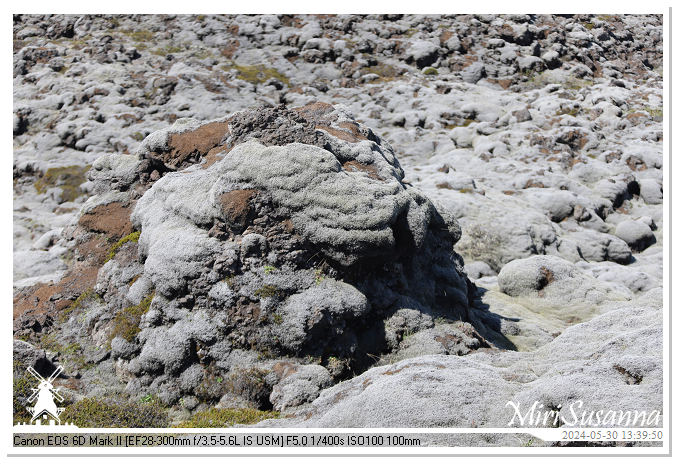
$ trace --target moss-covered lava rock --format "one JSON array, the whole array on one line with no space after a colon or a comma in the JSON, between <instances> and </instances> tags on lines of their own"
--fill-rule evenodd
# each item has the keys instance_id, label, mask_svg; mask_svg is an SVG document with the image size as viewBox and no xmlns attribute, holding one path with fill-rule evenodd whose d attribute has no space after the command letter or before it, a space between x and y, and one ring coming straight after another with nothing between
<instances>
[{"instance_id":1,"label":"moss-covered lava rock","mask_svg":"<svg viewBox=\"0 0 679 464\"><path fill-rule=\"evenodd\" d=\"M404 174L390 145L341 109L321 102L299 108L269 107L243 111L215 121L178 120L173 126L148 135L135 155L103 156L89 173L96 194L83 207L84 220L69 232L73 240L86 243L102 235L100 216L114 205L135 232L123 236L115 225L100 259L95 291L102 297L97 310L88 312L80 326L90 339L110 348L117 375L127 383L127 392L133 395L153 394L166 404L229 401L239 407L280 408L314 399L329 381L345 378L374 364L376 357L394 350L405 333L412 333L440 315L449 320L470 321L470 301L475 290L463 271L463 261L453 248L462 233L455 218L404 181ZM390 320L406 309L418 314L402 327ZM322 365L303 375L305 364ZM285 388L272 395L275 386L285 381ZM282 361L298 368L276 368Z\"/></svg>"}]
</instances>

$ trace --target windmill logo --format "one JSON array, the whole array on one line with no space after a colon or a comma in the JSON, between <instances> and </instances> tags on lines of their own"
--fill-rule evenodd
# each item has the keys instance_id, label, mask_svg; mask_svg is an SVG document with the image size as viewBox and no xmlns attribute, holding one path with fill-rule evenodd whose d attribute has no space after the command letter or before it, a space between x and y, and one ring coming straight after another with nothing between
<instances>
[{"instance_id":1,"label":"windmill logo","mask_svg":"<svg viewBox=\"0 0 679 464\"><path fill-rule=\"evenodd\" d=\"M50 376L48 379L43 378L32 366L26 370L39 381L38 387L32 389L33 393L26 401L31 404L35 401L35 405L26 408L32 414L31 423L38 425L47 421L51 424L61 424L59 416L65 409L57 406L55 399L60 403L64 401L63 397L58 392L59 388L54 388L52 382L56 379L63 369L60 365Z\"/></svg>"}]
</instances>

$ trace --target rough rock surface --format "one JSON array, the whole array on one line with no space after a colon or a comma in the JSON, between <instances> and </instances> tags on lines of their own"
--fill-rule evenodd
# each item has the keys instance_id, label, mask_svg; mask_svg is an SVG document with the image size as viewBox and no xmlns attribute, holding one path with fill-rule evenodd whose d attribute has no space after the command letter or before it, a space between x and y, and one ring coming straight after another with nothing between
<instances>
[{"instance_id":1,"label":"rough rock surface","mask_svg":"<svg viewBox=\"0 0 679 464\"><path fill-rule=\"evenodd\" d=\"M403 181L403 172L390 146L341 110L320 102L297 108L256 108L216 121L179 120L169 128L150 134L135 155L97 159L90 175L95 193L83 207L77 226L69 230L69 240L83 241L100 232L125 237L116 244L98 271L94 288L106 307L89 321L83 343L106 339L117 374L127 381L127 391L156 393L165 403L217 401L226 393L238 396L258 407L272 405L281 410L314 399L321 388L353 371L362 371L374 362L372 356L397 348L401 336L386 337L385 321L404 308L452 320L467 321L475 287L466 277L462 260L453 248L461 232L455 218ZM296 374L279 377L268 375L282 359L296 363ZM113 205L128 215L125 231L112 217ZM461 355L478 346L471 342L451 349ZM469 324L465 336L481 338ZM306 357L324 365L300 365Z\"/></svg>"},{"instance_id":2,"label":"rough rock surface","mask_svg":"<svg viewBox=\"0 0 679 464\"><path fill-rule=\"evenodd\" d=\"M514 260L503 267L498 276L498 284L501 291L513 297L536 298L543 299L543 305L547 306L552 301L568 301L572 304L583 303L593 307L603 302L628 297L628 292L616 294L615 288L599 281L583 272L573 264L561 258L554 256L534 256L529 258Z\"/></svg>"},{"instance_id":3,"label":"rough rock surface","mask_svg":"<svg viewBox=\"0 0 679 464\"><path fill-rule=\"evenodd\" d=\"M643 222L627 220L618 224L615 230L615 235L622 239L633 249L638 251L642 251L655 242L655 237L650 227Z\"/></svg>"},{"instance_id":4,"label":"rough rock surface","mask_svg":"<svg viewBox=\"0 0 679 464\"><path fill-rule=\"evenodd\" d=\"M209 406L270 408L297 415L296 424L359 420L377 423L463 423L477 413L489 424L505 420L487 406L547 382L542 365L589 376L589 383L549 376L554 399L565 389L586 401L604 390L615 397L620 379L637 380L639 361L649 368L638 385L640 408L660 403L657 373L660 311L643 309L658 306L663 283L663 23L658 15L575 15L256 15L206 16L18 15L13 16L14 336L34 346L16 345L16 359L45 351L45 359L66 367L61 389L74 399L85 395L138 400L163 391L160 401L181 417ZM368 378L389 395L411 382L432 395L421 403L404 392L392 415L346 416L326 402L327 392L347 389L338 406L366 400L360 386ZM450 404L469 415L444 418L442 410L404 409L408 404ZM630 362L619 369L603 366L612 351ZM609 346L608 330L605 321L626 341ZM506 368L536 382L502 379ZM438 376L447 381L435 388L426 379ZM377 412L379 392L365 406ZM565 366L555 352L573 353ZM640 330L623 327L628 314Z\"/></svg>"},{"instance_id":5,"label":"rough rock surface","mask_svg":"<svg viewBox=\"0 0 679 464\"><path fill-rule=\"evenodd\" d=\"M428 355L372 369L357 377L326 390L312 403L293 418L266 422L259 425L313 427L505 427L514 419L514 426L521 425L509 400L519 406L521 415L526 415L535 401L539 411L559 410L560 416L555 425L572 423L596 425L596 419L590 412L630 410L646 411L648 417L655 411L662 412L662 347L656 341L662 337L662 323L658 317L662 303L660 297L654 304L635 308L619 308L585 323L569 328L551 343L533 352L525 353L488 351L462 356ZM514 437L494 435L486 437L492 444L516 446ZM478 438L466 437L460 444L480 445ZM663 425L663 415L656 413L658 427ZM551 416L546 426L552 426L555 416ZM583 364L583 358L591 361Z\"/></svg>"}]
</instances>

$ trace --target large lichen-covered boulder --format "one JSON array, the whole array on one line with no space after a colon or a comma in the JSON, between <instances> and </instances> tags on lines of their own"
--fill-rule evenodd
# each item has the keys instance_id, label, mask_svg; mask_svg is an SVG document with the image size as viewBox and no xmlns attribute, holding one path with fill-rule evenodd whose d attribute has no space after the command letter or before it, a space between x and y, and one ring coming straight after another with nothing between
<instances>
[{"instance_id":1,"label":"large lichen-covered boulder","mask_svg":"<svg viewBox=\"0 0 679 464\"><path fill-rule=\"evenodd\" d=\"M342 379L375 363L376 357L397 349L404 333L393 331L391 320L403 310L454 321L468 321L474 286L466 277L462 260L453 248L462 233L454 217L409 185L390 145L339 108L315 102L300 108L272 107L251 109L214 121L178 120L170 127L148 135L135 155L106 156L95 163L89 177L97 194L88 201L73 235L79 241L101 232L92 224L103 225L110 212L124 212L129 234L119 239L103 260L95 287L106 307L89 320L90 337L108 344L118 375L127 382L127 392L156 392L165 403L195 404L239 396L254 406L283 408L316 398L319 383L286 380L273 372L282 359L304 372L308 363L328 373L314 378Z\"/></svg>"}]
</instances>

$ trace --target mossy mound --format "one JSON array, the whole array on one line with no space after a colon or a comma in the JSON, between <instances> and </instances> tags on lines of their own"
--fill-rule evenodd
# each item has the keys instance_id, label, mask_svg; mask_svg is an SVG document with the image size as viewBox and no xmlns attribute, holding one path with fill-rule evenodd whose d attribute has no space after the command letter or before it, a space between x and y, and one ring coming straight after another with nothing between
<instances>
[{"instance_id":1,"label":"mossy mound","mask_svg":"<svg viewBox=\"0 0 679 464\"><path fill-rule=\"evenodd\" d=\"M142 300L138 305L127 307L116 315L113 321L113 328L110 335L111 340L117 336L121 337L131 343L140 331L139 325L141 320L142 315L148 312L154 293L151 293Z\"/></svg>"},{"instance_id":2,"label":"mossy mound","mask_svg":"<svg viewBox=\"0 0 679 464\"><path fill-rule=\"evenodd\" d=\"M86 166L71 166L56 168L50 168L34 184L36 191L40 194L45 193L49 188L58 187L62 189L62 198L65 202L74 200L82 194L79 187L82 184L86 181L86 174L90 167L89 165Z\"/></svg>"},{"instance_id":3,"label":"mossy mound","mask_svg":"<svg viewBox=\"0 0 679 464\"><path fill-rule=\"evenodd\" d=\"M237 72L237 78L253 84L262 84L272 78L277 80L288 86L289 84L289 79L275 68L269 68L263 65L240 65L232 63L224 66L222 68L227 71L232 69Z\"/></svg>"},{"instance_id":4,"label":"mossy mound","mask_svg":"<svg viewBox=\"0 0 679 464\"><path fill-rule=\"evenodd\" d=\"M167 427L169 422L166 411L156 403L120 403L102 399L86 398L66 407L60 418L62 422L73 423L79 427Z\"/></svg>"},{"instance_id":5,"label":"mossy mound","mask_svg":"<svg viewBox=\"0 0 679 464\"><path fill-rule=\"evenodd\" d=\"M17 375L16 368L13 378L13 423L21 423L30 421L31 416L26 409L24 402L24 399L29 397L32 393L31 386L31 381L29 376L25 374L21 374Z\"/></svg>"}]
</instances>

